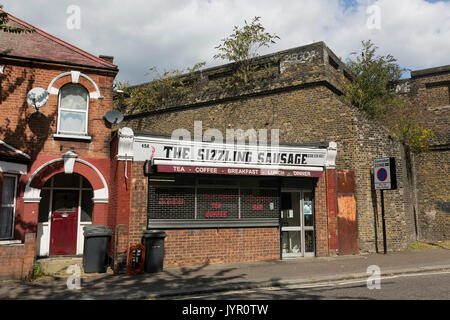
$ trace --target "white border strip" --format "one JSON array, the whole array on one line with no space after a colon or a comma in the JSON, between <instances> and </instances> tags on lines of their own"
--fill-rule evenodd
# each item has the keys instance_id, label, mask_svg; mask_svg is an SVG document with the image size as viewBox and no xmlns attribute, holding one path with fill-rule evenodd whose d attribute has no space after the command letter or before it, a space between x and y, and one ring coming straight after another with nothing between
<instances>
[{"instance_id":1,"label":"white border strip","mask_svg":"<svg viewBox=\"0 0 450 320\"><path fill-rule=\"evenodd\" d=\"M54 87L53 86L54 83L61 78L70 75L72 83L78 83L79 79L80 76L86 79L94 86L95 90L95 92L89 92L89 94L90 98L95 99L101 98L101 94L99 89L96 83L88 76L78 71L68 71L70 72L65 72L60 74L53 79L50 83L47 90L50 94L54 94L54 95L59 93L59 90ZM73 75L78 75L78 77L76 76Z\"/></svg>"},{"instance_id":2,"label":"white border strip","mask_svg":"<svg viewBox=\"0 0 450 320\"><path fill-rule=\"evenodd\" d=\"M65 160L62 158L51 160L43 164L37 169L33 173L28 180L26 185L24 194L23 199L25 203L40 202L41 197L40 196L41 189L34 188L30 187L30 185L35 176L45 167L53 163ZM109 199L109 190L105 179L101 172L92 164L84 160L80 159L76 159L75 161L86 165L94 170L100 178L103 184L103 188L94 190L94 197L93 199L94 203L108 203Z\"/></svg>"},{"instance_id":3,"label":"white border strip","mask_svg":"<svg viewBox=\"0 0 450 320\"><path fill-rule=\"evenodd\" d=\"M323 167L318 167L296 166L280 166L272 165L238 164L232 163L210 162L204 162L182 161L178 161L164 160L154 159L154 164L157 165L182 166L195 166L218 167L245 168L252 169L257 169L280 170L290 170L311 171L323 172Z\"/></svg>"}]
</instances>

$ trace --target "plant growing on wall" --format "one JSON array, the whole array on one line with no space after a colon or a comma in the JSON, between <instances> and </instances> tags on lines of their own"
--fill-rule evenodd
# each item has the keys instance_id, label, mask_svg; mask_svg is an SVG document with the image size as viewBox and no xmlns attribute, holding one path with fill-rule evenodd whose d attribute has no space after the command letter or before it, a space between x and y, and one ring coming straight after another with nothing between
<instances>
[{"instance_id":1,"label":"plant growing on wall","mask_svg":"<svg viewBox=\"0 0 450 320\"><path fill-rule=\"evenodd\" d=\"M352 104L368 113L382 124L387 127L393 137L397 139L406 147L407 151L419 152L426 149L430 140L433 136L433 131L420 125L418 119L418 115L412 107L398 97L392 88L392 84L400 80L402 74L408 69L400 68L395 59L392 55L380 56L376 54L377 47L370 40L366 41L362 41L362 49L359 55L353 60L349 60L346 65L351 72L353 81L348 81L343 76L344 84L343 90L345 99Z\"/></svg>"},{"instance_id":2,"label":"plant growing on wall","mask_svg":"<svg viewBox=\"0 0 450 320\"><path fill-rule=\"evenodd\" d=\"M388 105L397 103L395 93L389 90L389 84L398 81L403 73L407 69L401 69L392 55L378 56L376 54L377 47L369 40L367 41L362 41L362 49L360 54L353 60L347 61L347 66L352 72L353 81L345 83L344 91L345 97L348 102L358 107L376 118L386 114Z\"/></svg>"},{"instance_id":3,"label":"plant growing on wall","mask_svg":"<svg viewBox=\"0 0 450 320\"><path fill-rule=\"evenodd\" d=\"M117 94L114 100L115 108L128 114L146 111L174 102L178 99L182 98L188 91L187 87L193 78L193 74L201 69L205 65L205 61L196 64L191 68L180 70L176 69L160 73L156 67L149 68L151 73L155 74L155 78L151 82L136 86L131 86L126 82L116 82L115 85Z\"/></svg>"},{"instance_id":4,"label":"plant growing on wall","mask_svg":"<svg viewBox=\"0 0 450 320\"><path fill-rule=\"evenodd\" d=\"M4 32L15 33L19 34L20 33L31 33L35 31L34 29L8 26L7 24L9 20L8 18L8 14L6 12L2 11L3 7L4 6L0 4L0 30Z\"/></svg>"},{"instance_id":5,"label":"plant growing on wall","mask_svg":"<svg viewBox=\"0 0 450 320\"><path fill-rule=\"evenodd\" d=\"M227 60L236 63L237 67L237 75L246 85L248 82L250 73L258 67L252 63L252 59L258 56L258 51L263 47L268 47L275 42L275 39L280 39L277 35L266 32L260 21L261 17L254 17L251 23L249 24L245 20L245 25L241 27L234 26L233 33L227 37L221 40L223 42L216 47L215 48L220 52L214 55L215 59Z\"/></svg>"}]
</instances>

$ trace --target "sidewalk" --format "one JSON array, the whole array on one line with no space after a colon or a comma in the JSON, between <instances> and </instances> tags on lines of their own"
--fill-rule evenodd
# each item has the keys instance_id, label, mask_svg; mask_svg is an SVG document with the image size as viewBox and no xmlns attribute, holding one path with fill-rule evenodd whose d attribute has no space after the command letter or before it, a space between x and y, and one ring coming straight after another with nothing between
<instances>
[{"instance_id":1,"label":"sidewalk","mask_svg":"<svg viewBox=\"0 0 450 320\"><path fill-rule=\"evenodd\" d=\"M404 273L421 272L450 269L450 249L433 249L399 252L395 253L316 258L311 258L245 263L226 264L179 268L168 268L157 274L145 274L133 276L123 275L101 274L90 275L82 278L80 290L68 290L66 284L67 278L46 278L31 282L5 281L0 282L0 299L143 299L168 298L179 295L197 293L216 292L249 288L313 283L347 279L368 278L367 267L371 265L376 265L380 267L382 276Z\"/></svg>"}]
</instances>

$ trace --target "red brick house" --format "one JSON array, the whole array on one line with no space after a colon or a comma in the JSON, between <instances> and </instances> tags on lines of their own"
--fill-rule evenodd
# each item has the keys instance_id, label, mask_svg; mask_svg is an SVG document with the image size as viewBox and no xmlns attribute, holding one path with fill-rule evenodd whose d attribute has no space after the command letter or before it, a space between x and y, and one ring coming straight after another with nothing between
<instances>
[{"instance_id":1,"label":"red brick house","mask_svg":"<svg viewBox=\"0 0 450 320\"><path fill-rule=\"evenodd\" d=\"M10 26L34 28L36 32L24 34L0 32L0 137L0 193L2 201L0 219L0 277L26 277L31 270L35 256L78 255L83 252L83 226L90 224L112 224L107 219L109 204L110 161L109 142L111 131L110 125L103 118L106 112L112 109L113 82L118 70L111 57L105 56L98 57L86 52L8 14ZM41 115L27 102L27 93L34 88L41 88L48 91L48 102L40 109Z\"/></svg>"},{"instance_id":2,"label":"red brick house","mask_svg":"<svg viewBox=\"0 0 450 320\"><path fill-rule=\"evenodd\" d=\"M104 224L114 232L107 249L115 272L126 270L128 247L142 241L143 233L149 229L161 229L167 232L164 266L177 266L301 257L378 252L385 240L389 251L402 250L415 240L414 191L408 183L403 146L365 114L342 99L342 78L350 76L346 67L324 43L320 42L267 55L257 59L260 67L249 85L237 89L229 86L235 67L232 63L196 72L179 98L145 112L127 115L114 133L103 115L113 108L113 81L119 70L110 56L96 57L34 27L36 32L27 34L0 33L0 190L0 278L23 278L31 272L35 257L82 255L84 242L83 227L90 224ZM243 143L221 143L205 138L210 129L252 132L256 129L272 134L272 129L279 130L279 145L258 150ZM395 157L398 187L387 192L383 201L386 211L385 221L381 213L381 196L374 188L373 166L375 158ZM36 87L48 92L48 100L38 113L26 96ZM440 102L429 106L445 111L448 95L439 91ZM448 90L448 80L443 78L429 86L433 90ZM10 25L33 27L11 15ZM443 192L438 206L448 208L447 193ZM173 139L173 132L184 132L182 141ZM444 163L439 152L437 165ZM439 233L447 237L448 227Z\"/></svg>"}]
</instances>

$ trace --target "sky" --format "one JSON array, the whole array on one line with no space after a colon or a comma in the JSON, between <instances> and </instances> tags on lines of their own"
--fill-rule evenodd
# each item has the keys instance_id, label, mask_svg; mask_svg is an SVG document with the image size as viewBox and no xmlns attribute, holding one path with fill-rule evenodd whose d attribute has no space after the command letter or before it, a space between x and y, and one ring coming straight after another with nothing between
<instances>
[{"instance_id":1,"label":"sky","mask_svg":"<svg viewBox=\"0 0 450 320\"><path fill-rule=\"evenodd\" d=\"M242 26L245 20L251 21L254 16L259 16L266 31L281 37L269 48L265 48L259 54L265 54L322 41L339 57L345 62L353 53L361 50L361 41L371 39L379 49L379 55L392 54L401 66L413 70L435 67L450 64L450 1L423 0L211 0L21 0L0 0L6 11L43 30L97 56L101 54L113 56L120 70L116 80L133 84L149 81L156 75L148 70L154 66L161 72L177 69L182 70L204 60L207 68L228 62L213 59L221 40L231 34L234 26Z\"/></svg>"}]
</instances>

